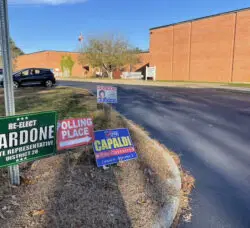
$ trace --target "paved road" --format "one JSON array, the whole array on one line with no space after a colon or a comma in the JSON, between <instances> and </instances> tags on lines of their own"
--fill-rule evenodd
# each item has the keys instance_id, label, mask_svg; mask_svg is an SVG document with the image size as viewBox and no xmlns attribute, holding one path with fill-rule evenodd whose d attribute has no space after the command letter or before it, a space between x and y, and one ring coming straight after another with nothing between
<instances>
[{"instance_id":1,"label":"paved road","mask_svg":"<svg viewBox=\"0 0 250 228\"><path fill-rule=\"evenodd\" d=\"M192 195L193 218L191 223L179 225L182 227L203 228L231 227L233 228L250 227L250 93L245 93L212 89L167 88L138 86L118 85L119 95L119 103L116 107L117 110L130 119L144 127L151 135L169 148L181 155L181 157L184 167L192 173L196 179L196 187ZM92 83L72 82L59 82L63 85L80 87L89 89L95 92L96 88L96 84Z\"/></svg>"}]
</instances>

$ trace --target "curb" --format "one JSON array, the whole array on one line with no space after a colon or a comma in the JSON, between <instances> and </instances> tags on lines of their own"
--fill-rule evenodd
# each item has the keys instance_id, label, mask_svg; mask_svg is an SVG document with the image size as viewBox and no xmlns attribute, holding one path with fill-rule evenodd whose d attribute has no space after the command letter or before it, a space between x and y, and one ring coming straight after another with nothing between
<instances>
[{"instance_id":1,"label":"curb","mask_svg":"<svg viewBox=\"0 0 250 228\"><path fill-rule=\"evenodd\" d=\"M173 174L171 179L168 179L164 181L164 188L168 189L171 188L176 194L174 195L170 195L166 196L165 204L161 210L160 210L156 216L156 220L153 225L152 227L155 228L170 228L173 223L178 211L180 203L181 186L182 186L181 180L181 176L180 171L177 165L174 160L169 153L165 153L164 158L169 166L170 169L172 173ZM142 130L141 129L133 124L133 122L123 117L127 124L130 129L138 130ZM163 148L159 145L143 131L141 131L141 135L142 133L146 139L147 138L156 144L154 146L160 149L162 149Z\"/></svg>"},{"instance_id":2,"label":"curb","mask_svg":"<svg viewBox=\"0 0 250 228\"><path fill-rule=\"evenodd\" d=\"M226 87L222 86L224 87L219 87L217 88L216 86L216 89L224 90L236 92L245 93L250 93L250 88L235 87Z\"/></svg>"},{"instance_id":3,"label":"curb","mask_svg":"<svg viewBox=\"0 0 250 228\"><path fill-rule=\"evenodd\" d=\"M114 81L110 80L110 81L105 80L101 81L93 80L88 80L72 78L57 78L57 80L66 81L79 82L94 83L99 84L97 83L104 84L122 85L141 86L161 87L164 88L190 88L197 89L201 88L210 89L216 89L234 91L246 93L250 93L250 88L240 87L236 87L220 85L206 85L208 84L203 85L198 83L197 84L193 83L188 84L172 84L172 86L170 81L170 83L154 84L146 82L147 83L135 83L137 82L132 83L128 83L124 82L122 83L118 81Z\"/></svg>"},{"instance_id":4,"label":"curb","mask_svg":"<svg viewBox=\"0 0 250 228\"><path fill-rule=\"evenodd\" d=\"M177 196L172 195L166 196L167 200L167 205L163 207L159 213L158 217L158 221L156 221L153 227L154 228L171 227L178 212L178 211L180 204L180 197L181 187L182 185L181 180L180 171L170 154L166 153L167 154L164 154L165 159L169 165L171 172L172 170L173 175L172 179L166 181L165 186L168 189L170 185L177 193Z\"/></svg>"}]
</instances>

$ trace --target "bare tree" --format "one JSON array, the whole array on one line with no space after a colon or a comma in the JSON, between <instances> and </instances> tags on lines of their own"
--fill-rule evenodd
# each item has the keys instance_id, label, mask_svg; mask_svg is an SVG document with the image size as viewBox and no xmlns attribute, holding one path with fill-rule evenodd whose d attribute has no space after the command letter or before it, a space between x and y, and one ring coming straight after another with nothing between
<instances>
[{"instance_id":1,"label":"bare tree","mask_svg":"<svg viewBox=\"0 0 250 228\"><path fill-rule=\"evenodd\" d=\"M17 57L24 54L24 53L20 48L16 46L15 42L11 39L10 38L11 53L12 59L13 69L15 72L17 65ZM3 65L1 53L1 43L0 45L0 67L3 67Z\"/></svg>"},{"instance_id":2,"label":"bare tree","mask_svg":"<svg viewBox=\"0 0 250 228\"><path fill-rule=\"evenodd\" d=\"M140 61L138 56L138 52L135 48L134 50L125 39L114 36L111 36L106 38L93 38L89 40L85 48L83 48L79 57L79 62L83 65L88 64L92 66L93 68L97 68L104 69L108 75L112 79L114 75L112 74L115 69L120 69L120 68L130 64L132 65L136 64Z\"/></svg>"}]
</instances>

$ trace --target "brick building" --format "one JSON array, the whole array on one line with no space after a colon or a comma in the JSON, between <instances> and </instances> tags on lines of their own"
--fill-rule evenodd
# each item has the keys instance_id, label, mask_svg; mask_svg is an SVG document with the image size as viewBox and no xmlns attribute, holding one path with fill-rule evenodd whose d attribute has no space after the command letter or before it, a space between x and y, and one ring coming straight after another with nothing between
<instances>
[{"instance_id":1,"label":"brick building","mask_svg":"<svg viewBox=\"0 0 250 228\"><path fill-rule=\"evenodd\" d=\"M211 16L182 22L150 29L150 52L140 53L141 63L132 67L132 71L142 71L145 75L145 69L147 65L156 66L156 80L192 81L229 82L250 82L250 8L244 9ZM60 62L63 56L70 55L75 63L72 72L72 76L83 77L90 77L95 75L95 69L91 69L89 65L83 66L78 63L78 52L43 51L34 53L23 55L17 58L16 69L21 69L31 67L43 67L55 69L61 72ZM115 71L114 77L119 79L121 73L120 71ZM127 66L123 71L129 71L131 67Z\"/></svg>"},{"instance_id":2,"label":"brick building","mask_svg":"<svg viewBox=\"0 0 250 228\"><path fill-rule=\"evenodd\" d=\"M173 24L150 29L150 66L157 66L157 80L170 80L193 81L228 82L250 82L250 8L240 10L198 19Z\"/></svg>"},{"instance_id":3,"label":"brick building","mask_svg":"<svg viewBox=\"0 0 250 228\"><path fill-rule=\"evenodd\" d=\"M39 51L41 52L37 52L29 54L22 55L17 58L16 63L16 70L20 70L26 68L38 67L45 68L49 68L54 70L56 75L60 75L62 74L62 70L60 64L61 60L63 56L71 56L72 60L74 61L74 65L72 71L72 76L79 77L90 77L94 75L96 70L92 68L88 65L82 66L84 65L79 64L78 59L80 53L76 52L51 51ZM132 66L132 70L135 71L139 71L144 72L145 67L150 64L149 63L149 57L150 57L148 52L143 53L139 54L140 62L140 63L134 66ZM120 77L121 72L116 72L116 78ZM128 71L130 67L128 66L123 69Z\"/></svg>"}]
</instances>

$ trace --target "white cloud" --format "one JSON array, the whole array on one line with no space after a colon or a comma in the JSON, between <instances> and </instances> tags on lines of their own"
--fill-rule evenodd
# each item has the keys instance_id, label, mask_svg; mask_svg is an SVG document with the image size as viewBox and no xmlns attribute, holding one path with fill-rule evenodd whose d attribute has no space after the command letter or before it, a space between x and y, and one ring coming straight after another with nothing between
<instances>
[{"instance_id":1,"label":"white cloud","mask_svg":"<svg viewBox=\"0 0 250 228\"><path fill-rule=\"evenodd\" d=\"M66 4L70 4L86 2L88 0L9 0L8 3L11 4L17 5L26 4L37 5L42 4L53 5Z\"/></svg>"}]
</instances>

